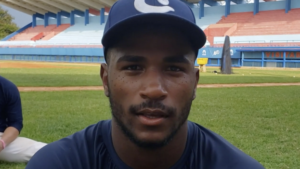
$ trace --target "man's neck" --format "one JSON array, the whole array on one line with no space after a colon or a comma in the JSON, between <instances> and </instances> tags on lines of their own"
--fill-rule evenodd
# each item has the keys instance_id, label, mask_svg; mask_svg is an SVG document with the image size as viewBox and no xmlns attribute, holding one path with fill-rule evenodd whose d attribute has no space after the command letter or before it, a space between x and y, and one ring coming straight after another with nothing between
<instances>
[{"instance_id":1,"label":"man's neck","mask_svg":"<svg viewBox=\"0 0 300 169\"><path fill-rule=\"evenodd\" d=\"M187 122L182 125L182 126L172 140L164 147L152 150L141 148L135 144L127 137L124 134L114 121L112 121L112 139L114 148L116 152L122 161L129 166L134 169L163 169L172 167L181 157L185 149L187 139L187 135L188 131Z\"/></svg>"}]
</instances>

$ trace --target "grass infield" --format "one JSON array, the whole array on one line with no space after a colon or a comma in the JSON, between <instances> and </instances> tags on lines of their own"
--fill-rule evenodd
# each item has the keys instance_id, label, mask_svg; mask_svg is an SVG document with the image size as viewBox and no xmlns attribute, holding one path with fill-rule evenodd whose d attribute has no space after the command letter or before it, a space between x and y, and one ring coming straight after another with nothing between
<instances>
[{"instance_id":1,"label":"grass infield","mask_svg":"<svg viewBox=\"0 0 300 169\"><path fill-rule=\"evenodd\" d=\"M33 64L29 62L8 62L0 61L0 75L10 80L20 87L43 87L50 86L48 87L71 86L96 86L103 85L99 75L100 68L100 64L81 64L59 63L35 63ZM276 70L262 69L233 69L234 74L230 75L226 75L211 73L215 70L219 72L219 68L208 68L206 73L201 73L199 84L223 84L246 83L285 83L300 82L300 70L292 69L288 70L274 69Z\"/></svg>"},{"instance_id":2,"label":"grass infield","mask_svg":"<svg viewBox=\"0 0 300 169\"><path fill-rule=\"evenodd\" d=\"M197 92L197 98L193 103L189 120L196 122L214 131L222 136L239 148L259 161L268 169L295 169L300 167L300 122L299 86L290 86L288 87L258 87L236 88L200 88ZM23 106L24 120L24 128L20 136L22 136L49 143L69 135L101 120L107 119L111 118L108 100L104 95L102 91L76 91L68 92L21 92ZM0 162L0 169L24 169L26 164L13 164Z\"/></svg>"}]
</instances>

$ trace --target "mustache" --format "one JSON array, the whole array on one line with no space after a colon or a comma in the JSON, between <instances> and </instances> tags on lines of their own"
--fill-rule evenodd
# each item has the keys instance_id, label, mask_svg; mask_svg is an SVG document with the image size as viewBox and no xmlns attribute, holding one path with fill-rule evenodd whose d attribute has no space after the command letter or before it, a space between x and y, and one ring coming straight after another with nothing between
<instances>
[{"instance_id":1,"label":"mustache","mask_svg":"<svg viewBox=\"0 0 300 169\"><path fill-rule=\"evenodd\" d=\"M138 105L131 105L129 108L129 112L133 113L134 114L138 114L136 113L143 109L149 108L150 109L158 109L163 111L167 113L167 115L171 115L175 113L176 112L176 108L167 106L162 103L158 101L153 100L149 100L149 101L144 102Z\"/></svg>"}]
</instances>

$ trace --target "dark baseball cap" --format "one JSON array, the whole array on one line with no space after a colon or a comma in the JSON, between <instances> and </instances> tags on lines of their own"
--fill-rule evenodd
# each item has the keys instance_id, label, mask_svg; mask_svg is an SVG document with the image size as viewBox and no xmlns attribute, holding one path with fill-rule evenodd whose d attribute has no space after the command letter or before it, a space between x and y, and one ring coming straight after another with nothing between
<instances>
[{"instance_id":1,"label":"dark baseball cap","mask_svg":"<svg viewBox=\"0 0 300 169\"><path fill-rule=\"evenodd\" d=\"M204 33L201 29L196 23L194 14L189 6L185 3L179 0L118 0L111 8L105 28L102 40L102 44L104 49L105 58L107 49L118 41L121 36L127 33L129 29L143 25L163 25L170 26L175 29L179 29L183 34L187 36L193 46L197 51L205 45L206 41L206 37Z\"/></svg>"}]
</instances>

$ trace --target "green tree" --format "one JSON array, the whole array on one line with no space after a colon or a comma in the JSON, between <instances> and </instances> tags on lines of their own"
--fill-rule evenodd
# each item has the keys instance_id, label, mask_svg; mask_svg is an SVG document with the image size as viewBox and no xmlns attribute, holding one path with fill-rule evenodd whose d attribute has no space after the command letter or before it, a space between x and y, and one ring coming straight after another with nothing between
<instances>
[{"instance_id":1,"label":"green tree","mask_svg":"<svg viewBox=\"0 0 300 169\"><path fill-rule=\"evenodd\" d=\"M19 28L11 21L14 19L10 14L9 15L7 11L2 9L0 5L0 40L7 36L8 35L18 30Z\"/></svg>"}]
</instances>

